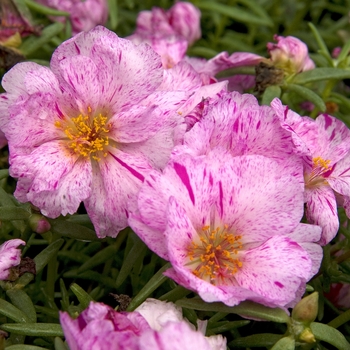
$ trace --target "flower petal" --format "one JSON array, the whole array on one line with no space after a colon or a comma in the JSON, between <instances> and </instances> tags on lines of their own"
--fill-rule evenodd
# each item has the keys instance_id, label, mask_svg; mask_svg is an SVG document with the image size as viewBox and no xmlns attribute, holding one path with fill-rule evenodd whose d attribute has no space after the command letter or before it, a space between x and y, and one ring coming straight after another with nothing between
<instances>
[{"instance_id":1,"label":"flower petal","mask_svg":"<svg viewBox=\"0 0 350 350\"><path fill-rule=\"evenodd\" d=\"M295 229L303 214L303 192L298 177L291 176L284 165L262 156L253 155L232 158L232 162L226 161L221 180L221 197L218 208L219 214L223 223L227 224L235 233L242 236L242 243L263 241L274 235L287 234Z\"/></svg>"},{"instance_id":2,"label":"flower petal","mask_svg":"<svg viewBox=\"0 0 350 350\"><path fill-rule=\"evenodd\" d=\"M242 262L242 266L235 275L237 281L240 286L249 290L253 291L267 299L268 302L272 302L279 306L283 306L294 300L297 291L302 284L304 286L306 281L310 275L312 264L307 252L303 249L295 242L286 237L280 236L274 236L259 246L245 251L240 259Z\"/></svg>"},{"instance_id":3,"label":"flower petal","mask_svg":"<svg viewBox=\"0 0 350 350\"><path fill-rule=\"evenodd\" d=\"M322 227L322 236L319 243L322 245L325 245L331 241L334 237L338 231L339 227L339 222L337 210L337 205L335 196L333 190L327 185L322 186L311 189L306 189L305 196L306 194L306 205L307 203L306 215L308 222L318 225Z\"/></svg>"}]
</instances>

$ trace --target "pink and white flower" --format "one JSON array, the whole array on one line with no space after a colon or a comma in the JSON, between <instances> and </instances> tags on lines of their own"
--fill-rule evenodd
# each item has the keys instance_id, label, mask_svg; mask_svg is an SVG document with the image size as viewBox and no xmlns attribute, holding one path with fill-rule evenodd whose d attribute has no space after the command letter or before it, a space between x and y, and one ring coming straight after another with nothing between
<instances>
[{"instance_id":1,"label":"pink and white flower","mask_svg":"<svg viewBox=\"0 0 350 350\"><path fill-rule=\"evenodd\" d=\"M203 334L192 329L188 323L182 320L171 319L166 322L156 329L138 312L117 312L108 306L101 303L97 303L91 302L88 308L82 312L76 320L72 320L67 313L61 313L60 318L61 324L68 344L71 350L88 350L97 348L103 350L175 350L180 349L189 350L193 348L193 344L204 350L226 350L226 339L221 336L206 338ZM163 308L159 303L155 306Z\"/></svg>"},{"instance_id":2,"label":"pink and white flower","mask_svg":"<svg viewBox=\"0 0 350 350\"><path fill-rule=\"evenodd\" d=\"M207 156L193 157L186 155L178 156L169 163L162 173L152 172L145 181L140 191L138 202L138 212L132 213L129 218L129 224L154 252L171 262L172 268L165 273L184 287L196 291L204 301L210 302L219 301L231 306L248 299L273 307L293 306L301 297L306 283L318 269L322 258L322 248L314 243L320 239L321 227L299 224L303 214L303 191L297 178L289 174L283 165L265 157L257 155L233 157L222 152L214 152ZM299 239L303 230L308 233L306 238Z\"/></svg>"},{"instance_id":3,"label":"pink and white flower","mask_svg":"<svg viewBox=\"0 0 350 350\"><path fill-rule=\"evenodd\" d=\"M89 32L83 32L60 45L52 56L51 68L43 67L34 63L20 63L5 75L2 82L6 93L0 95L0 126L9 140L11 175L18 179L15 197L22 202L30 201L41 210L44 215L54 218L60 215L74 214L82 200L99 237L116 236L119 231L127 226L128 207L135 202L138 191L145 177L152 168L161 169L167 162L174 144L174 129L184 122L184 118L175 112L201 85L201 81L186 63L176 68L175 74L169 69L165 75L159 56L147 45L136 46L128 40L119 38L113 33L102 27L97 27Z\"/></svg>"},{"instance_id":4,"label":"pink and white flower","mask_svg":"<svg viewBox=\"0 0 350 350\"><path fill-rule=\"evenodd\" d=\"M108 5L106 0L87 0L83 1L79 0L37 0L42 4L54 8L58 10L67 12L70 14L70 18L72 26L72 33L73 35L77 34L82 31L88 31L92 29L98 25L103 25L106 23L108 16ZM56 21L65 22L66 19L63 17L53 17Z\"/></svg>"},{"instance_id":5,"label":"pink and white flower","mask_svg":"<svg viewBox=\"0 0 350 350\"><path fill-rule=\"evenodd\" d=\"M19 248L20 245L25 245L26 243L20 239L11 239L0 245L0 280L5 280L9 278L11 268L16 266L20 264L21 258L21 251Z\"/></svg>"},{"instance_id":6,"label":"pink and white flower","mask_svg":"<svg viewBox=\"0 0 350 350\"><path fill-rule=\"evenodd\" d=\"M324 245L330 242L336 234L339 228L339 222L337 210L337 204L343 204L347 211L347 215L350 216L350 212L347 208L347 204L350 197L350 131L344 123L336 118L326 114L321 114L314 120L307 117L302 117L281 104L279 100L275 99L271 104L280 118L282 126L292 134L295 147L295 152L299 154L303 160L305 189L306 215L309 222L318 225L322 227L322 235L320 243ZM336 197L341 197L341 201Z\"/></svg>"}]
</instances>

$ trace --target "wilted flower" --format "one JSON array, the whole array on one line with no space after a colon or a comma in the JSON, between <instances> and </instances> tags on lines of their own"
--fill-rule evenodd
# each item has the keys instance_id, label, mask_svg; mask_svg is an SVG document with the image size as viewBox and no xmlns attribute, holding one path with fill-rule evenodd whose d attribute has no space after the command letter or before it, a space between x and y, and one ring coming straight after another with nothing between
<instances>
[{"instance_id":1,"label":"wilted flower","mask_svg":"<svg viewBox=\"0 0 350 350\"><path fill-rule=\"evenodd\" d=\"M18 247L27 243L19 239L11 239L0 245L0 280L5 280L9 278L10 274L10 269L20 264L21 258L21 251Z\"/></svg>"},{"instance_id":2,"label":"wilted flower","mask_svg":"<svg viewBox=\"0 0 350 350\"><path fill-rule=\"evenodd\" d=\"M176 73L169 69L165 75L158 55L147 45L136 46L128 40L118 38L115 34L102 27L97 27L88 33L83 32L60 45L52 56L51 69L30 62L18 64L4 76L2 84L7 93L0 94L0 126L9 140L11 176L18 178L15 195L18 200L31 202L41 210L44 215L53 218L62 215L75 213L82 200L99 236L116 236L119 231L127 226L127 207L132 204L145 177L152 168L161 168L166 164L174 143L173 138L174 128L184 120L175 112L202 83L194 71L186 64L176 67Z\"/></svg>"},{"instance_id":3,"label":"wilted flower","mask_svg":"<svg viewBox=\"0 0 350 350\"><path fill-rule=\"evenodd\" d=\"M146 179L140 191L137 212L130 215L129 224L154 252L171 262L172 268L165 273L184 287L195 291L207 302L221 301L228 305L233 306L246 299L252 300L271 307L291 305L300 299L307 280L318 270L322 255L322 248L313 242L319 240L321 229L316 226L299 224L303 213L303 192L298 180L289 174L283 165L265 157L256 155L233 157L222 152L214 152L206 157L193 157L186 155L175 157L161 173L152 172Z\"/></svg>"},{"instance_id":4,"label":"wilted flower","mask_svg":"<svg viewBox=\"0 0 350 350\"><path fill-rule=\"evenodd\" d=\"M103 25L106 23L108 16L108 7L107 0L87 0L83 1L79 0L36 0L40 3L49 7L51 7L61 11L69 12L72 26L72 34L74 35L82 31L88 31L92 29L98 25ZM64 23L66 19L63 17L53 17L53 19Z\"/></svg>"},{"instance_id":5,"label":"wilted flower","mask_svg":"<svg viewBox=\"0 0 350 350\"><path fill-rule=\"evenodd\" d=\"M180 349L189 350L193 348L193 344L204 350L226 350L226 341L222 336L210 337L210 341L202 334L192 329L187 322L180 320L173 319L164 322L156 329L149 325L146 319L138 312L117 312L108 306L101 303L97 303L91 302L88 308L80 314L77 320L72 320L67 313L61 313L60 318L61 324L68 344L71 350L89 350L97 348L103 350L175 350ZM155 304L151 304L157 308L162 307L160 301ZM154 311L159 314L157 309Z\"/></svg>"}]
</instances>

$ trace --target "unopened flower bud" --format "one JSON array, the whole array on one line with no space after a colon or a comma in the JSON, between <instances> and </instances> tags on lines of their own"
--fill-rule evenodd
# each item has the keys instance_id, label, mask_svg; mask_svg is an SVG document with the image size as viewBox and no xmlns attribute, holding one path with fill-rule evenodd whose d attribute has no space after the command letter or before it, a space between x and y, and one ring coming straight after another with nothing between
<instances>
[{"instance_id":1,"label":"unopened flower bud","mask_svg":"<svg viewBox=\"0 0 350 350\"><path fill-rule=\"evenodd\" d=\"M292 318L295 320L300 322L309 324L315 320L318 312L318 292L315 292L303 298L295 307L292 312Z\"/></svg>"},{"instance_id":2,"label":"unopened flower bud","mask_svg":"<svg viewBox=\"0 0 350 350\"><path fill-rule=\"evenodd\" d=\"M305 328L303 332L301 334L300 333L299 340L303 341L307 343L315 343L316 341L315 337L310 328Z\"/></svg>"},{"instance_id":3,"label":"unopened flower bud","mask_svg":"<svg viewBox=\"0 0 350 350\"><path fill-rule=\"evenodd\" d=\"M39 214L32 214L29 219L29 223L32 230L37 233L40 234L42 234L49 231L51 229L51 225L50 224L45 217Z\"/></svg>"},{"instance_id":4,"label":"unopened flower bud","mask_svg":"<svg viewBox=\"0 0 350 350\"><path fill-rule=\"evenodd\" d=\"M298 39L294 37L290 36L284 37L276 35L275 34L274 39L278 43L268 43L267 46L272 61L275 66L284 70L287 75L298 73L309 70L315 68L315 64L310 58L308 54L308 49L305 43Z\"/></svg>"}]
</instances>

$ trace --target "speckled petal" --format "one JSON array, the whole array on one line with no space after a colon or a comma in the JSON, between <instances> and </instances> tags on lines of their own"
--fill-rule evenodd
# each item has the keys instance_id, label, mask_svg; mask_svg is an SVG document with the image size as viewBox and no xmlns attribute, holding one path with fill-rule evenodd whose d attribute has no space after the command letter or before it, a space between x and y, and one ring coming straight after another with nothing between
<instances>
[{"instance_id":1,"label":"speckled petal","mask_svg":"<svg viewBox=\"0 0 350 350\"><path fill-rule=\"evenodd\" d=\"M321 237L322 229L320 226L312 225L308 224L300 223L293 232L287 235L291 239L299 244L308 254L312 262L312 268L308 280L313 276L319 271L320 266L323 256L323 252L322 248L319 244L313 243L319 241Z\"/></svg>"},{"instance_id":2,"label":"speckled petal","mask_svg":"<svg viewBox=\"0 0 350 350\"><path fill-rule=\"evenodd\" d=\"M322 245L325 245L331 241L337 233L339 228L339 222L337 210L337 205L335 196L333 190L327 185L311 189L306 189L305 196L306 194L306 203L307 207L306 211L306 215L308 222L318 225L322 227L322 236L319 243Z\"/></svg>"},{"instance_id":3,"label":"speckled petal","mask_svg":"<svg viewBox=\"0 0 350 350\"><path fill-rule=\"evenodd\" d=\"M312 263L306 251L295 242L286 237L280 236L276 236L271 238L258 247L250 249L244 252L240 258L242 266L235 275L236 280L240 286L249 290L253 291L280 306L283 306L295 299L295 295L301 284L304 285L310 274Z\"/></svg>"},{"instance_id":4,"label":"speckled petal","mask_svg":"<svg viewBox=\"0 0 350 350\"><path fill-rule=\"evenodd\" d=\"M251 156L233 157L231 162L226 162L223 175L221 179L221 196L218 202L218 211L222 222L226 224L236 233L242 235L243 243L263 241L274 235L287 234L295 229L303 214L303 191L297 177L291 176L283 165L263 156Z\"/></svg>"},{"instance_id":5,"label":"speckled petal","mask_svg":"<svg viewBox=\"0 0 350 350\"><path fill-rule=\"evenodd\" d=\"M56 217L61 214L66 215L67 213L74 214L82 200L86 199L90 194L91 170L91 165L87 162L76 162L76 157L69 156L68 152L63 145L58 142L52 141L44 144L39 147L29 155L21 156L12 156L10 171L11 175L19 178L15 194L18 199L24 201L30 201L41 209L44 214L50 217Z\"/></svg>"},{"instance_id":6,"label":"speckled petal","mask_svg":"<svg viewBox=\"0 0 350 350\"><path fill-rule=\"evenodd\" d=\"M344 157L333 166L332 170L327 178L327 181L333 190L341 194L341 195L350 196L350 151Z\"/></svg>"},{"instance_id":7,"label":"speckled petal","mask_svg":"<svg viewBox=\"0 0 350 350\"><path fill-rule=\"evenodd\" d=\"M350 130L343 122L336 118L326 114L322 114L317 117L315 121L318 127L318 141L319 145L317 150L314 150L313 155L316 156L320 156L324 159L327 160L327 159L331 160L331 166L337 162L345 156L349 152L350 148Z\"/></svg>"},{"instance_id":8,"label":"speckled petal","mask_svg":"<svg viewBox=\"0 0 350 350\"><path fill-rule=\"evenodd\" d=\"M95 227L97 235L102 238L107 236L116 237L119 231L123 229L128 225L127 220L129 208L136 205L137 195L142 183L152 168L147 159L141 154L131 154L125 153L121 150L111 149L107 157L100 160L93 169L92 190L91 196L84 202L87 211Z\"/></svg>"}]
</instances>

